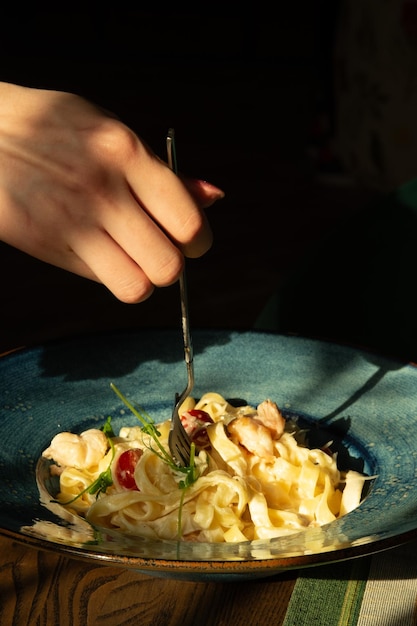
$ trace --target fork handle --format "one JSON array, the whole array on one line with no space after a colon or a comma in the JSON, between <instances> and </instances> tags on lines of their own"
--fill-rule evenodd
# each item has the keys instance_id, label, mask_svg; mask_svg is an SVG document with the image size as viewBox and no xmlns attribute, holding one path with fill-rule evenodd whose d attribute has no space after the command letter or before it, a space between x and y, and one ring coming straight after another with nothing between
<instances>
[{"instance_id":1,"label":"fork handle","mask_svg":"<svg viewBox=\"0 0 417 626\"><path fill-rule=\"evenodd\" d=\"M184 348L184 355L187 371L187 387L181 395L183 399L188 396L193 388L194 384L193 353L189 319L188 298L187 290L185 268L179 278L181 306L183 342ZM173 128L169 128L167 135L167 153L168 165L175 174L178 174L175 145L175 133Z\"/></svg>"},{"instance_id":2,"label":"fork handle","mask_svg":"<svg viewBox=\"0 0 417 626\"><path fill-rule=\"evenodd\" d=\"M180 276L179 280L181 301L182 325L184 351L184 355L187 371L188 384L187 387L187 395L190 393L194 385L193 351L189 319L188 302L185 269Z\"/></svg>"}]
</instances>

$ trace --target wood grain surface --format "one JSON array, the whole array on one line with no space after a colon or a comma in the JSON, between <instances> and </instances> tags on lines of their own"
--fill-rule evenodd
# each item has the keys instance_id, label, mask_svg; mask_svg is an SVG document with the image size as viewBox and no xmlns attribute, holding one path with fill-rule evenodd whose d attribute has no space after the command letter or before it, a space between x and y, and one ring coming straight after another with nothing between
<instances>
[{"instance_id":1,"label":"wood grain surface","mask_svg":"<svg viewBox=\"0 0 417 626\"><path fill-rule=\"evenodd\" d=\"M296 578L297 572L262 580L227 583L195 583L155 578L124 569L60 556L55 553L35 550L0 535L0 625L5 626L104 626L135 625L170 626L221 625L248 626L260 624L270 624L281 626Z\"/></svg>"}]
</instances>

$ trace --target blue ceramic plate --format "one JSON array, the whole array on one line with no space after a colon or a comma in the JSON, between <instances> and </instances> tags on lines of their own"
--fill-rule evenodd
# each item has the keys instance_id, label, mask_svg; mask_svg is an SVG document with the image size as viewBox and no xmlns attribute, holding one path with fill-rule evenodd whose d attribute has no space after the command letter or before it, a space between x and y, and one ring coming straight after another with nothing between
<instances>
[{"instance_id":1,"label":"blue ceramic plate","mask_svg":"<svg viewBox=\"0 0 417 626\"><path fill-rule=\"evenodd\" d=\"M195 397L213 390L228 398L241 398L253 406L270 397L287 413L298 415L310 425L312 446L334 440L339 453L339 464L376 476L365 499L355 511L328 525L281 538L235 544L180 543L126 538L116 534L109 542L95 543L87 524L42 505L37 480L44 485L45 471L38 458L57 432L67 430L79 432L93 426L101 426L109 414L116 431L122 424L134 424L134 419L110 388L112 381L132 400L143 406L157 422L171 415L175 392L184 389L186 377L180 331L145 331L132 333L84 337L13 353L0 359L0 485L0 532L30 546L134 569L150 575L189 580L235 580L269 576L287 570L351 558L395 546L417 536L417 371L415 367L361 351L324 342L264 333L203 331L194 332Z\"/></svg>"}]
</instances>

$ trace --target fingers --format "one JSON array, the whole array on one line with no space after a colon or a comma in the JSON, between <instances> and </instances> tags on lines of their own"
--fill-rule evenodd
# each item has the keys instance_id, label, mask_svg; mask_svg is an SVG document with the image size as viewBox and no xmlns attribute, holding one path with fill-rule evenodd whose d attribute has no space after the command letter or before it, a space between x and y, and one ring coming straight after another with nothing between
<instances>
[{"instance_id":1,"label":"fingers","mask_svg":"<svg viewBox=\"0 0 417 626\"><path fill-rule=\"evenodd\" d=\"M119 299L125 302L140 302L151 295L154 286L168 286L177 280L184 266L184 256L200 257L212 246L212 233L201 206L208 206L225 195L222 191L206 182L193 179L182 180L178 177L150 151L142 146L139 150L140 160L134 159L134 167L130 161L127 176L130 186L125 188L123 197L113 198L116 203L101 213L101 225L113 244L101 240L101 246L108 245L104 260L97 241L93 244L89 243L81 248L79 239L75 244L77 252L96 274Z\"/></svg>"},{"instance_id":2,"label":"fingers","mask_svg":"<svg viewBox=\"0 0 417 626\"><path fill-rule=\"evenodd\" d=\"M205 214L199 207L195 199L191 196L183 182L165 165L155 158L149 157L142 164L141 174L134 179L130 176L129 181L138 203L147 213L164 231L172 242L177 244L185 256L194 257L200 257L209 250L212 244L212 233Z\"/></svg>"},{"instance_id":3,"label":"fingers","mask_svg":"<svg viewBox=\"0 0 417 626\"><path fill-rule=\"evenodd\" d=\"M110 236L107 232L100 230L95 230L83 234L78 232L74 238L72 248L74 257L70 263L72 272L77 265L78 274L102 283L121 301L127 303L138 303L147 299L153 293L154 285L146 273Z\"/></svg>"},{"instance_id":4,"label":"fingers","mask_svg":"<svg viewBox=\"0 0 417 626\"><path fill-rule=\"evenodd\" d=\"M197 227L190 228L193 238L188 252L189 256L201 256L211 245L211 230L203 230L207 225L204 214L196 209L194 200L190 203L188 192L184 192L182 184L164 165L163 173L169 172L168 183L172 194L169 198L152 196L153 211L144 211L127 187L122 198L102 208L100 215L100 228L95 227L83 232L77 229L73 237L68 233L68 241L77 258L71 261L74 269L76 261L84 263L83 272L78 268L78 273L102 282L120 300L127 303L137 303L146 299L152 294L154 286L163 287L173 284L178 278L184 266L183 253L187 255L187 245L181 245L181 251L176 244L181 238L182 220L176 216L173 209L169 212L172 197L178 198L178 205L187 209L182 214L189 213L196 221ZM219 193L215 187L213 192L210 186L193 180L191 187L197 190L197 195L207 201L211 194L217 197ZM163 223L163 228L154 220L159 211ZM197 229L203 227L202 236L199 241ZM170 238L165 232L170 232ZM171 240L175 237L176 243Z\"/></svg>"},{"instance_id":5,"label":"fingers","mask_svg":"<svg viewBox=\"0 0 417 626\"><path fill-rule=\"evenodd\" d=\"M194 257L199 257L209 250L212 244L212 233L203 208L210 205L217 199L224 196L222 191L207 183L200 181L189 179L185 182L170 170L167 165L158 158L138 140L138 144L134 155L128 162L126 172L128 183L137 202L181 250L185 256Z\"/></svg>"},{"instance_id":6,"label":"fingers","mask_svg":"<svg viewBox=\"0 0 417 626\"><path fill-rule=\"evenodd\" d=\"M123 199L118 203L118 207L123 207L123 214L121 219L118 211L110 207L101 213L101 225L114 241L141 269L146 275L151 283L156 286L161 287L170 285L177 280L184 266L184 260L183 253L165 232L166 221L165 217L163 230L133 198L129 189L126 189Z\"/></svg>"},{"instance_id":7,"label":"fingers","mask_svg":"<svg viewBox=\"0 0 417 626\"><path fill-rule=\"evenodd\" d=\"M93 155L108 169L119 174L119 181L127 181L132 196L137 204L139 210L137 219L129 213L129 220L136 233L141 211L145 212L171 242L175 244L185 256L198 257L208 251L212 244L212 233L203 209L224 195L222 191L207 183L190 179L185 183L160 159L127 127L114 120L106 119L90 136L90 149ZM127 234L118 233L115 239L123 246L128 239ZM119 222L124 216L125 207L120 212ZM114 196L114 187L109 192ZM171 267L169 261L165 267ZM155 256L157 252L149 251Z\"/></svg>"}]
</instances>

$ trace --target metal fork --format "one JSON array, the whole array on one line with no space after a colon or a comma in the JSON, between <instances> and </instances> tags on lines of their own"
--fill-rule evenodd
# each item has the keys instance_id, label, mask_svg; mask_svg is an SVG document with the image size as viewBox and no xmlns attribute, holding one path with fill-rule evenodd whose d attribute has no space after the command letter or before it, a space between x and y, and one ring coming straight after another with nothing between
<instances>
[{"instance_id":1,"label":"metal fork","mask_svg":"<svg viewBox=\"0 0 417 626\"><path fill-rule=\"evenodd\" d=\"M175 393L175 403L172 415L171 423L168 442L171 454L178 465L187 467L190 463L190 455L191 441L186 432L182 424L179 413L179 408L183 402L190 394L193 388L194 384L193 351L190 329L187 291L185 269L184 269L180 276L179 281L181 305L182 326L182 330L184 350L184 356L187 372L187 386L181 394ZM171 170L177 174L177 169L175 145L175 136L174 129L168 129L167 140L167 150L168 164Z\"/></svg>"}]
</instances>

